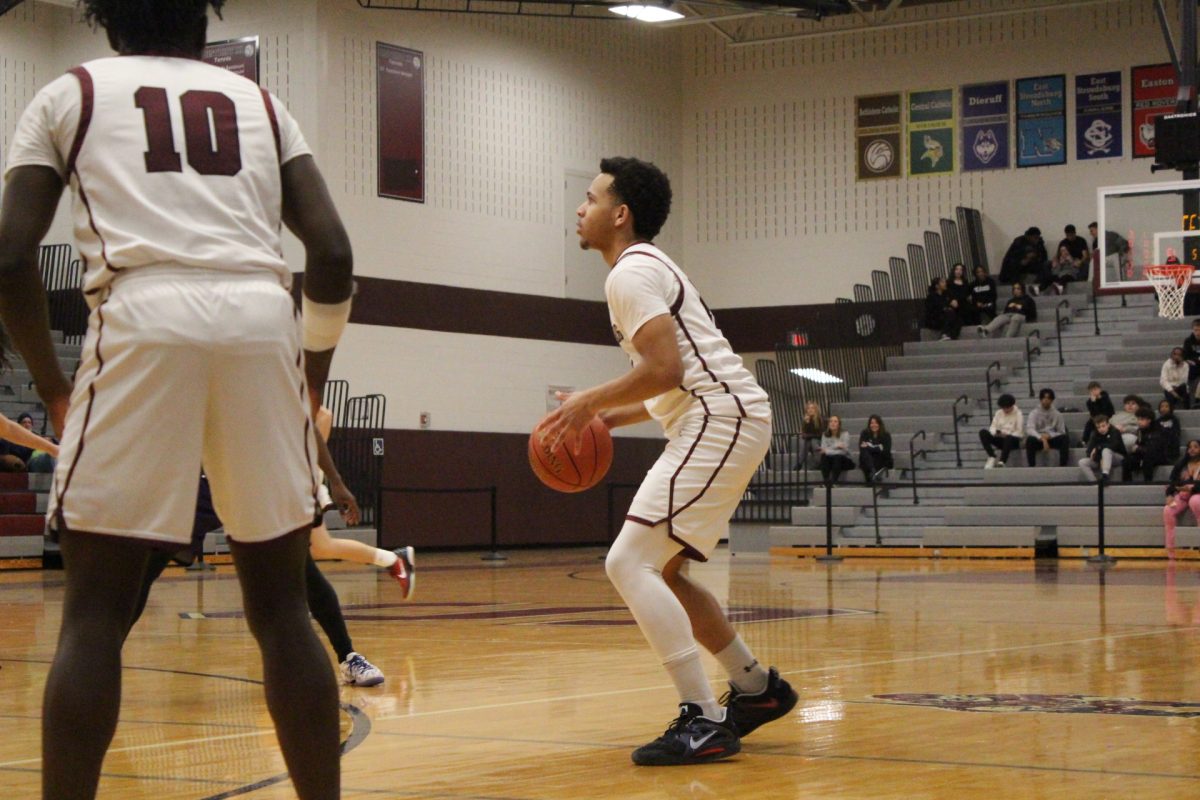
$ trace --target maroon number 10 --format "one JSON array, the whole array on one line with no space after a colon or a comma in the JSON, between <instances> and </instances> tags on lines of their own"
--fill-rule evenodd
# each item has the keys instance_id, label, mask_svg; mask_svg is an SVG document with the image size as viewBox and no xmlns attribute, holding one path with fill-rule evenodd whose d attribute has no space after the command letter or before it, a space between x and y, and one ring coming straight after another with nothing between
<instances>
[{"instance_id":1,"label":"maroon number 10","mask_svg":"<svg viewBox=\"0 0 1200 800\"><path fill-rule=\"evenodd\" d=\"M235 104L229 97L219 92L190 90L180 96L188 165L199 174L231 176L237 174L242 166ZM141 87L134 94L135 104L144 114L148 148L144 155L146 170L150 172L183 172L181 158L176 149L170 114L169 99L165 88Z\"/></svg>"}]
</instances>

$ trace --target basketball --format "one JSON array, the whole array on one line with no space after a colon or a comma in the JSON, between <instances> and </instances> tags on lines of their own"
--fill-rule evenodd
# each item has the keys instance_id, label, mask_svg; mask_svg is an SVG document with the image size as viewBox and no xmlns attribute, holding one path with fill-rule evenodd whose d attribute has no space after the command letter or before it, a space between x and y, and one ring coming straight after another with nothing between
<instances>
[{"instance_id":1,"label":"basketball","mask_svg":"<svg viewBox=\"0 0 1200 800\"><path fill-rule=\"evenodd\" d=\"M575 440L568 436L554 451L540 441L541 429L540 424L531 434L528 445L528 454L531 467L535 475L547 486L557 491L571 493L583 491L597 484L606 474L611 464L613 452L612 440L608 427L596 416L581 433L583 441L579 453L574 452Z\"/></svg>"}]
</instances>

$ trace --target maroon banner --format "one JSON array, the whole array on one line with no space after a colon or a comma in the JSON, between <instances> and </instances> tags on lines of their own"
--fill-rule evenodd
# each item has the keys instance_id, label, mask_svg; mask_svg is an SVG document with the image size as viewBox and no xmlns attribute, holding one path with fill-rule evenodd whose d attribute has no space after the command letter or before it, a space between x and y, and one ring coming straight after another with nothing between
<instances>
[{"instance_id":1,"label":"maroon banner","mask_svg":"<svg viewBox=\"0 0 1200 800\"><path fill-rule=\"evenodd\" d=\"M378 196L424 202L424 109L423 56L421 52L377 42L378 173Z\"/></svg>"},{"instance_id":2,"label":"maroon banner","mask_svg":"<svg viewBox=\"0 0 1200 800\"><path fill-rule=\"evenodd\" d=\"M202 58L204 62L221 67L259 83L259 66L258 59L259 49L257 36L219 41L206 44Z\"/></svg>"},{"instance_id":3,"label":"maroon banner","mask_svg":"<svg viewBox=\"0 0 1200 800\"><path fill-rule=\"evenodd\" d=\"M1155 118L1164 114L1174 113L1176 105L1176 71L1170 63L1132 67L1132 150L1134 158L1149 157L1155 155Z\"/></svg>"}]
</instances>

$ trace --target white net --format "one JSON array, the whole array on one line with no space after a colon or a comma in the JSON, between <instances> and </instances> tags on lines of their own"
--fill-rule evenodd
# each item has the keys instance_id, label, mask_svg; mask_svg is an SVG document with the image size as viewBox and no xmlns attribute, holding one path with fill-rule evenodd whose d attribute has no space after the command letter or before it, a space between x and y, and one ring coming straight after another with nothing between
<instances>
[{"instance_id":1,"label":"white net","mask_svg":"<svg viewBox=\"0 0 1200 800\"><path fill-rule=\"evenodd\" d=\"M1158 296L1160 317L1171 319L1182 319L1184 315L1184 301L1191 284L1193 268L1189 266L1178 266L1173 265L1165 267L1157 266L1146 267L1144 271L1147 279L1152 283Z\"/></svg>"}]
</instances>

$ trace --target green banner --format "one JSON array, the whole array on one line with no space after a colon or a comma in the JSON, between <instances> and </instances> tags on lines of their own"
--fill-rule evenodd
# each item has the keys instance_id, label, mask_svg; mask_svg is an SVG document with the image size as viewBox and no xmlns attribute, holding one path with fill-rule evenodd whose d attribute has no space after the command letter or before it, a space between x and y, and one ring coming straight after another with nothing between
<instances>
[{"instance_id":1,"label":"green banner","mask_svg":"<svg viewBox=\"0 0 1200 800\"><path fill-rule=\"evenodd\" d=\"M954 89L933 90L910 92L908 96L907 112L909 155L909 176L923 175L948 174L954 171L954 146L956 135L955 122Z\"/></svg>"}]
</instances>

